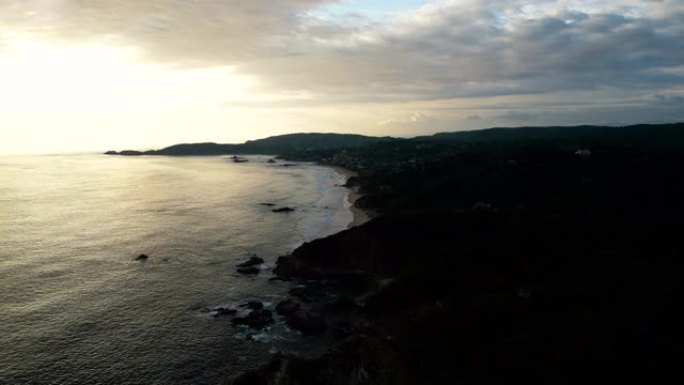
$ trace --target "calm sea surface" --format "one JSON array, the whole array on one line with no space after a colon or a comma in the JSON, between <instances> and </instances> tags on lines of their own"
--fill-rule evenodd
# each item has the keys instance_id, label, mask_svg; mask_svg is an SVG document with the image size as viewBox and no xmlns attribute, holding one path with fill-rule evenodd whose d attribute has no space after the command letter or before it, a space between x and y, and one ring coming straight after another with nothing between
<instances>
[{"instance_id":1,"label":"calm sea surface","mask_svg":"<svg viewBox=\"0 0 684 385\"><path fill-rule=\"evenodd\" d=\"M234 163L224 157L125 157L94 155L0 157L0 384L220 384L226 378L262 363L275 350L313 354L325 341L305 339L279 324L256 336L257 341L247 341L248 330L231 327L230 317L214 317L204 309L257 299L273 307L288 289L287 283L268 282L269 271L253 279L237 274L233 266L249 252L258 253L271 267L278 256L286 254L301 243L343 230L352 219L343 186L344 177L332 169L306 164L285 167L266 163L266 157L250 157L249 163ZM293 213L275 214L262 201L297 208ZM133 261L141 252L151 256L147 262Z\"/></svg>"}]
</instances>

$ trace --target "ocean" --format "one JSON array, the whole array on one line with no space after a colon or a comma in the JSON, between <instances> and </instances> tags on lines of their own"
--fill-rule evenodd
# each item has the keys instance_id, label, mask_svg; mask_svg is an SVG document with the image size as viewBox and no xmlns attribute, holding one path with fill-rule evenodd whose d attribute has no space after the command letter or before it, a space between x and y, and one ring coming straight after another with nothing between
<instances>
[{"instance_id":1,"label":"ocean","mask_svg":"<svg viewBox=\"0 0 684 385\"><path fill-rule=\"evenodd\" d=\"M249 253L257 253L272 268L278 256L285 255L302 243L344 230L352 220L343 175L333 169L306 163L267 163L268 157L250 156L248 163L234 163L227 157L124 157L94 155L0 156L0 384L146 384L219 384L240 372L257 367L276 351L315 355L327 346L326 338L304 337L278 323L261 333L231 326L230 317L215 317L206 309L258 300L272 308L289 288L289 283L269 282L270 271L266 270L254 278L236 273L235 265ZM296 208L292 213L275 213L263 202ZM150 256L146 262L134 261L142 253Z\"/></svg>"}]
</instances>

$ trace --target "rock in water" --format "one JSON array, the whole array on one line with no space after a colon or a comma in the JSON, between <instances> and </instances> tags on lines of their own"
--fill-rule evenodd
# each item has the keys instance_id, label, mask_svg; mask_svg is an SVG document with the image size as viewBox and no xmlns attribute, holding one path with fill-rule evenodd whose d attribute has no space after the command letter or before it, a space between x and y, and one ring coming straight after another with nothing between
<instances>
[{"instance_id":1,"label":"rock in water","mask_svg":"<svg viewBox=\"0 0 684 385\"><path fill-rule=\"evenodd\" d=\"M214 317L225 316L231 316L236 314L238 310L229 308L220 307L215 309L214 308L215 312Z\"/></svg>"},{"instance_id":2,"label":"rock in water","mask_svg":"<svg viewBox=\"0 0 684 385\"><path fill-rule=\"evenodd\" d=\"M289 282L293 280L291 277L281 276L275 276L277 277L273 277L269 278L269 281L274 282L278 281L285 282Z\"/></svg>"},{"instance_id":3,"label":"rock in water","mask_svg":"<svg viewBox=\"0 0 684 385\"><path fill-rule=\"evenodd\" d=\"M251 312L245 317L236 317L230 322L234 325L245 325L255 329L262 329L269 324L273 322L273 316L271 311L266 309L259 309Z\"/></svg>"},{"instance_id":4,"label":"rock in water","mask_svg":"<svg viewBox=\"0 0 684 385\"><path fill-rule=\"evenodd\" d=\"M255 275L259 274L261 270L256 266L252 266L248 267L239 267L237 268L237 272L242 274L249 275Z\"/></svg>"},{"instance_id":5,"label":"rock in water","mask_svg":"<svg viewBox=\"0 0 684 385\"><path fill-rule=\"evenodd\" d=\"M233 162L238 163L243 163L248 162L248 159L243 157L237 156L232 156L231 158Z\"/></svg>"},{"instance_id":6,"label":"rock in water","mask_svg":"<svg viewBox=\"0 0 684 385\"><path fill-rule=\"evenodd\" d=\"M248 260L244 262L237 265L237 267L250 267L257 266L264 263L263 259L256 256L251 256Z\"/></svg>"},{"instance_id":7,"label":"rock in water","mask_svg":"<svg viewBox=\"0 0 684 385\"><path fill-rule=\"evenodd\" d=\"M239 306L245 308L247 308L253 310L259 310L264 308L264 304L258 301L250 301Z\"/></svg>"},{"instance_id":8,"label":"rock in water","mask_svg":"<svg viewBox=\"0 0 684 385\"><path fill-rule=\"evenodd\" d=\"M149 256L145 254L141 254L136 258L134 259L137 261L147 261L149 257Z\"/></svg>"},{"instance_id":9,"label":"rock in water","mask_svg":"<svg viewBox=\"0 0 684 385\"><path fill-rule=\"evenodd\" d=\"M272 210L272 212L277 213L286 213L290 212L295 211L295 209L290 207L280 207L282 208L277 208Z\"/></svg>"}]
</instances>

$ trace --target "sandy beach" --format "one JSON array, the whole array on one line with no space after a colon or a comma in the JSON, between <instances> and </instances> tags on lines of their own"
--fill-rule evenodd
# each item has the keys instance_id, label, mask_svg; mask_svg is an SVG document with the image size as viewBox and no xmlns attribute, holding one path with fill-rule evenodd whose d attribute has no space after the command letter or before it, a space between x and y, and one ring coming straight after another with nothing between
<instances>
[{"instance_id":1,"label":"sandy beach","mask_svg":"<svg viewBox=\"0 0 684 385\"><path fill-rule=\"evenodd\" d=\"M375 216L372 212L360 208L355 205L356 201L362 196L358 191L360 186L354 186L352 187L347 187L349 191L347 197L349 204L349 208L353 216L352 222L348 224L347 228L352 228L363 224L367 222ZM350 178L359 175L355 172L338 166L332 166L336 171L345 176L346 180Z\"/></svg>"}]
</instances>

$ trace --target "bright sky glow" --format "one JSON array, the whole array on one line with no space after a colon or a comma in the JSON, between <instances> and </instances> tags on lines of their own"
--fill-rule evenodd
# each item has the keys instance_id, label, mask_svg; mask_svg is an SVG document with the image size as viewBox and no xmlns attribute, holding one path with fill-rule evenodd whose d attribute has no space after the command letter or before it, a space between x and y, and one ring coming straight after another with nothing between
<instances>
[{"instance_id":1,"label":"bright sky glow","mask_svg":"<svg viewBox=\"0 0 684 385\"><path fill-rule=\"evenodd\" d=\"M86 111L120 112L127 110L196 107L250 97L249 89L254 83L248 76L236 75L231 67L214 67L195 69L173 69L143 62L135 51L99 44L67 45L63 46L40 43L13 41L8 55L0 58L0 110L4 112L63 111L81 112Z\"/></svg>"},{"instance_id":2,"label":"bright sky glow","mask_svg":"<svg viewBox=\"0 0 684 385\"><path fill-rule=\"evenodd\" d=\"M217 127L221 118L231 122L242 122L244 118L229 108L230 103L267 100L271 95L250 93L257 82L245 75L237 75L232 67L175 68L144 62L135 50L100 44L52 44L18 39L12 41L0 59L0 116L3 120L3 140L0 146L0 153L36 153L69 151L98 150L87 141L105 137L115 145L157 145L178 133L199 125ZM164 130L151 128L161 124ZM186 135L178 135L178 140L185 139ZM114 131L103 132L104 127Z\"/></svg>"}]
</instances>

